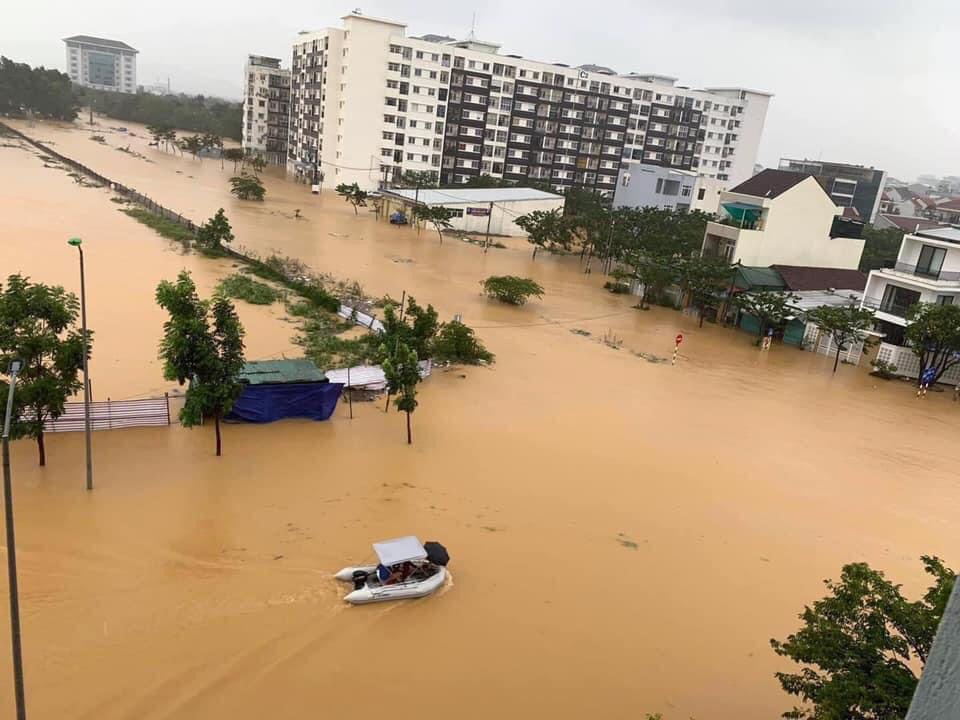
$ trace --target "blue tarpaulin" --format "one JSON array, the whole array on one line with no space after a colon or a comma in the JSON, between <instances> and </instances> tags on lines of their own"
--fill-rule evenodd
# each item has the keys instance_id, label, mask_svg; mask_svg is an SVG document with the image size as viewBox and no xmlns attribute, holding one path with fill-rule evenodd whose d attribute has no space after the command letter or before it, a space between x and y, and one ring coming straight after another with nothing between
<instances>
[{"instance_id":1,"label":"blue tarpaulin","mask_svg":"<svg viewBox=\"0 0 960 720\"><path fill-rule=\"evenodd\" d=\"M344 385L337 383L314 383L265 384L247 385L226 419L230 421L262 423L271 422L284 418L298 417L316 420L326 420L332 415Z\"/></svg>"}]
</instances>

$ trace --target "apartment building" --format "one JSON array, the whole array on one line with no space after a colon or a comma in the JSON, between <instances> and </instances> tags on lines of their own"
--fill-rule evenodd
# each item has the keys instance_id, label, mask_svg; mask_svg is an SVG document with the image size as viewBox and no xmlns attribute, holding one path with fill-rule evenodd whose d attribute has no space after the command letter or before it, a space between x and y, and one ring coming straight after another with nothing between
<instances>
[{"instance_id":1,"label":"apartment building","mask_svg":"<svg viewBox=\"0 0 960 720\"><path fill-rule=\"evenodd\" d=\"M261 156L270 164L285 165L287 160L287 143L289 123L290 70L282 69L280 59L255 55L249 55L244 70L242 146L245 151Z\"/></svg>"},{"instance_id":2,"label":"apartment building","mask_svg":"<svg viewBox=\"0 0 960 720\"><path fill-rule=\"evenodd\" d=\"M779 170L767 169L728 191L721 193L720 202L721 214L717 221L707 223L702 249L703 254L718 256L732 263L761 267L778 265L855 270L859 264L865 241L859 237L864 224L838 218L838 209L819 182L811 175Z\"/></svg>"},{"instance_id":3,"label":"apartment building","mask_svg":"<svg viewBox=\"0 0 960 720\"><path fill-rule=\"evenodd\" d=\"M67 72L72 82L82 86L102 90L129 93L137 93L136 62L137 50L123 42L83 35L78 35L65 38Z\"/></svg>"},{"instance_id":4,"label":"apartment building","mask_svg":"<svg viewBox=\"0 0 960 720\"><path fill-rule=\"evenodd\" d=\"M535 180L563 190L577 184L612 197L623 160L694 172L725 184L735 184L751 176L771 94L742 88L724 87L697 90L677 85L674 77L633 73L621 75L603 66L539 62L500 52L500 45L471 38L459 41L439 34L408 37L404 23L370 17L354 12L342 18L342 26L298 35L293 46L288 171L307 178L316 164L337 182L356 182L368 190L409 170L434 172L443 184L462 184L481 174L514 181Z\"/></svg>"},{"instance_id":5,"label":"apartment building","mask_svg":"<svg viewBox=\"0 0 960 720\"><path fill-rule=\"evenodd\" d=\"M792 159L785 158L780 160L779 169L813 175L819 180L838 208L855 208L858 219L866 223L872 223L879 212L886 178L886 172L875 168L843 163Z\"/></svg>"}]
</instances>

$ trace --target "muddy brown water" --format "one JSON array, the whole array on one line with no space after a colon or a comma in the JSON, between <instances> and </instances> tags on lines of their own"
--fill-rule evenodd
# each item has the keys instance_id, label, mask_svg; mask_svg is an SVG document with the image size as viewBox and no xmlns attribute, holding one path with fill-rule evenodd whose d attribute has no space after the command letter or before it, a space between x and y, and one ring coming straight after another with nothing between
<instances>
[{"instance_id":1,"label":"muddy brown water","mask_svg":"<svg viewBox=\"0 0 960 720\"><path fill-rule=\"evenodd\" d=\"M359 281L371 295L411 293L447 318L460 312L497 356L496 366L439 372L422 385L412 447L406 447L402 417L375 404L357 404L352 422L343 406L329 423L285 422L263 427L227 426L224 457L215 459L209 428L98 432L94 439L96 491L84 492L82 434L61 434L48 439L48 468L37 468L34 445L17 441L13 454L28 702L32 718L301 718L309 715L616 718L662 711L666 720L772 718L791 705L771 674L784 667L767 643L796 627L796 615L845 561L869 560L915 592L922 586L921 553L958 560L957 408L943 393L918 402L905 384L874 381L863 368L843 367L832 376L829 359L781 346L761 355L742 332L696 324L672 310L633 311L630 299L602 291L603 276L581 274L576 257L531 256L522 240L486 254L472 245L359 217L333 194L312 197L307 189L268 174L265 204L240 203L227 194L228 169L147 148L145 138L110 132L101 119L107 146L92 142L83 126L19 125L35 137L199 221L224 206L242 246L296 256L318 269ZM95 396L132 397L168 390L155 355L163 316L152 302L156 281L187 267L207 293L231 265L180 254L175 246L117 211L107 191L81 187L22 148L0 147L0 268L78 289L75 252L63 243L72 234L85 238L91 327L97 332L92 374ZM330 574L343 565L371 557L370 541L408 533L442 541L451 549L453 582L441 595L419 601L350 609ZM240 303L250 358L297 355L279 305L260 309ZM546 286L545 298L520 309L494 305L478 294L482 277L504 273L530 275ZM0 713L12 714L8 625L0 621ZM678 366L649 362L637 353L669 357L676 332L686 334ZM152 163L115 150L129 143Z\"/></svg>"}]
</instances>

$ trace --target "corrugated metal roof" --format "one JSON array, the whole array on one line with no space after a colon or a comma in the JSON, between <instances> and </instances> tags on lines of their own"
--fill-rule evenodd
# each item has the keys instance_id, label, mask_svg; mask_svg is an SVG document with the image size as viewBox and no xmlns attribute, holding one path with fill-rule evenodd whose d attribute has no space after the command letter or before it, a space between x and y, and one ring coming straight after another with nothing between
<instances>
[{"instance_id":1,"label":"corrugated metal roof","mask_svg":"<svg viewBox=\"0 0 960 720\"><path fill-rule=\"evenodd\" d=\"M840 307L852 305L859 306L862 296L862 292L851 289L845 289L832 292L815 290L793 292L794 298L789 301L789 306L798 310L804 311L823 306Z\"/></svg>"},{"instance_id":2,"label":"corrugated metal roof","mask_svg":"<svg viewBox=\"0 0 960 720\"><path fill-rule=\"evenodd\" d=\"M252 361L246 363L240 375L240 381L251 385L295 383L327 382L326 376L316 366L313 362L307 359L293 359L287 360Z\"/></svg>"},{"instance_id":3,"label":"corrugated metal roof","mask_svg":"<svg viewBox=\"0 0 960 720\"><path fill-rule=\"evenodd\" d=\"M398 196L411 201L418 197L419 202L429 205L439 205L519 201L528 200L564 200L563 196L530 188L512 187L504 188L470 188L456 189L452 188L434 189L421 189L418 195L416 189L392 189L383 191L384 194Z\"/></svg>"},{"instance_id":4,"label":"corrugated metal roof","mask_svg":"<svg viewBox=\"0 0 960 720\"><path fill-rule=\"evenodd\" d=\"M90 36L82 35L76 35L64 39L65 42L73 42L97 45L104 47L109 47L118 49L127 50L138 53L136 49L123 42Z\"/></svg>"},{"instance_id":5,"label":"corrugated metal roof","mask_svg":"<svg viewBox=\"0 0 960 720\"><path fill-rule=\"evenodd\" d=\"M942 228L923 230L915 234L921 237L925 237L933 239L937 239L949 242L960 243L960 228L951 226Z\"/></svg>"}]
</instances>

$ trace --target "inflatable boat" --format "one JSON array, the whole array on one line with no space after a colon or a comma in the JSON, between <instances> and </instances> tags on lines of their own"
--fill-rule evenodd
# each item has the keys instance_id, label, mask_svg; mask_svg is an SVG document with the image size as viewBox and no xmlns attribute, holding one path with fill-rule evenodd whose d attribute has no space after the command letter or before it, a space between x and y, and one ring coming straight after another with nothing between
<instances>
[{"instance_id":1,"label":"inflatable boat","mask_svg":"<svg viewBox=\"0 0 960 720\"><path fill-rule=\"evenodd\" d=\"M380 561L379 565L347 566L334 574L337 580L353 583L353 590L344 597L345 601L352 604L365 604L391 600L419 598L432 594L445 583L448 573L445 566L450 559L443 546L434 542L423 545L414 535L373 544L374 549Z\"/></svg>"}]
</instances>

